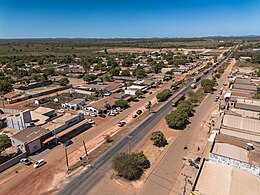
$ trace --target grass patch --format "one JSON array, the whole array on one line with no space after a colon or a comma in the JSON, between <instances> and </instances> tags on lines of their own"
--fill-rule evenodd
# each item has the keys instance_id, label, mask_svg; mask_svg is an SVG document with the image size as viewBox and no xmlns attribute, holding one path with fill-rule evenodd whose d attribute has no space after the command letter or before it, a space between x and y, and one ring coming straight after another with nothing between
<instances>
[{"instance_id":1,"label":"grass patch","mask_svg":"<svg viewBox=\"0 0 260 195\"><path fill-rule=\"evenodd\" d=\"M257 64L245 61L238 61L236 64L237 67L249 67L258 68L259 69L260 68L260 64Z\"/></svg>"}]
</instances>

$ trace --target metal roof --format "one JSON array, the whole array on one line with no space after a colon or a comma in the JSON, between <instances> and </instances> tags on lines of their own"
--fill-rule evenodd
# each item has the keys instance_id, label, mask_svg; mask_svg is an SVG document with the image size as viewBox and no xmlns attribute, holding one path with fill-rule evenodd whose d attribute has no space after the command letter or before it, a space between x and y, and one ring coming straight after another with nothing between
<instances>
[{"instance_id":1,"label":"metal roof","mask_svg":"<svg viewBox=\"0 0 260 195\"><path fill-rule=\"evenodd\" d=\"M238 130L247 131L255 133L260 134L260 120L247 118L230 115L224 115L223 120L223 125L224 127L233 128Z\"/></svg>"},{"instance_id":2,"label":"metal roof","mask_svg":"<svg viewBox=\"0 0 260 195\"><path fill-rule=\"evenodd\" d=\"M35 126L37 127L33 127L27 128L23 130L12 136L12 138L13 138L20 141L24 143L26 142L28 143L40 138L41 137L46 134L50 133L50 131L46 129L39 127Z\"/></svg>"},{"instance_id":3,"label":"metal roof","mask_svg":"<svg viewBox=\"0 0 260 195\"><path fill-rule=\"evenodd\" d=\"M260 190L260 181L258 177L241 169L234 167L226 165L208 162L209 161L205 161L203 168L202 166L202 171L199 177L198 182L195 188L195 191L201 194L216 194L227 195L248 194L259 194Z\"/></svg>"}]
</instances>

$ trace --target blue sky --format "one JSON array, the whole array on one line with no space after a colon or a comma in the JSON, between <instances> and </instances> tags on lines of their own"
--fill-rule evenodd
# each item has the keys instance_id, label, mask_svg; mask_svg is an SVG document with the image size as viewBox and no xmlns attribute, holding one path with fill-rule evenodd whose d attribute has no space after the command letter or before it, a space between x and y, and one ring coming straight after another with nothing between
<instances>
[{"instance_id":1,"label":"blue sky","mask_svg":"<svg viewBox=\"0 0 260 195\"><path fill-rule=\"evenodd\" d=\"M0 38L53 38L57 37L76 38L138 38L161 37L194 37L220 35L228 36L231 35L242 35L255 34L260 35L260 0L160 0L94 0L90 1L84 0L0 0Z\"/></svg>"}]
</instances>

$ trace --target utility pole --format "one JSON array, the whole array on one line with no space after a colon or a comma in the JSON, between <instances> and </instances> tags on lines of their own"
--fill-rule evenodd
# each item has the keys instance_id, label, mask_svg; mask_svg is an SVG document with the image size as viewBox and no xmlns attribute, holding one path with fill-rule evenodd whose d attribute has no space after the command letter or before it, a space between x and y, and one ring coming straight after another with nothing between
<instances>
[{"instance_id":1,"label":"utility pole","mask_svg":"<svg viewBox=\"0 0 260 195\"><path fill-rule=\"evenodd\" d=\"M67 173L69 170L69 165L67 153L67 149L65 145L64 147L65 153L65 157L66 161Z\"/></svg>"},{"instance_id":2,"label":"utility pole","mask_svg":"<svg viewBox=\"0 0 260 195\"><path fill-rule=\"evenodd\" d=\"M83 139L83 144L85 152L85 153L88 161L88 154L85 142L84 141Z\"/></svg>"},{"instance_id":3,"label":"utility pole","mask_svg":"<svg viewBox=\"0 0 260 195\"><path fill-rule=\"evenodd\" d=\"M56 146L58 143L58 142L56 130L56 124L55 126L56 123L52 121L54 129L53 131L54 133L55 140Z\"/></svg>"}]
</instances>

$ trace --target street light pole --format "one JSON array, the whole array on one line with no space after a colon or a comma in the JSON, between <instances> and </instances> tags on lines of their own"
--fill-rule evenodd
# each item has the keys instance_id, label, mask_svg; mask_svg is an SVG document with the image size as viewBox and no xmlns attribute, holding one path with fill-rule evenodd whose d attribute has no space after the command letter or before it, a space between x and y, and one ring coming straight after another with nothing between
<instances>
[{"instance_id":1,"label":"street light pole","mask_svg":"<svg viewBox=\"0 0 260 195\"><path fill-rule=\"evenodd\" d=\"M66 163L67 171L69 171L69 165L68 161L67 150L66 146L64 146L65 154Z\"/></svg>"},{"instance_id":2,"label":"street light pole","mask_svg":"<svg viewBox=\"0 0 260 195\"><path fill-rule=\"evenodd\" d=\"M85 153L88 161L88 154L85 142L84 141L83 139L83 144L85 152Z\"/></svg>"}]
</instances>

